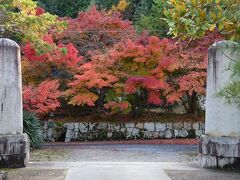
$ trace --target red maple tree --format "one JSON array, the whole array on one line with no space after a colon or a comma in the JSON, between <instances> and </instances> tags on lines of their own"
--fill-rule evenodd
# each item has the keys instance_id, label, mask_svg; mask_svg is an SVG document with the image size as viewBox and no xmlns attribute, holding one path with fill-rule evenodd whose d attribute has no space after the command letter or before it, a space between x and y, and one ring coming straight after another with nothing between
<instances>
[{"instance_id":1,"label":"red maple tree","mask_svg":"<svg viewBox=\"0 0 240 180\"><path fill-rule=\"evenodd\" d=\"M82 58L81 56L78 56L78 51L74 46L72 43L70 43L66 45L61 44L61 43L57 45L54 43L52 38L50 35L46 35L44 38L45 43L46 42L50 45L52 45L51 47L49 46L50 50L47 52L42 54L38 54L35 49L31 46L31 43L27 42L23 48L24 55L26 59L33 62L34 61L39 61L45 63L49 63L49 62L59 66L63 66L62 65L69 67L77 67Z\"/></svg>"},{"instance_id":2,"label":"red maple tree","mask_svg":"<svg viewBox=\"0 0 240 180\"><path fill-rule=\"evenodd\" d=\"M167 99L169 103L180 102L184 105L187 112L190 113L196 113L199 103L198 101L201 96L205 96L205 92L207 69L207 58L208 48L215 42L223 39L222 35L216 32L210 32L205 36L190 42L184 41L179 41L175 43L177 51L173 51L175 56L177 60L176 62L178 67L176 71L172 74L170 74L171 83L171 89L168 95L167 94Z\"/></svg>"},{"instance_id":3,"label":"red maple tree","mask_svg":"<svg viewBox=\"0 0 240 180\"><path fill-rule=\"evenodd\" d=\"M92 61L84 64L79 68L79 73L74 76L75 80L69 83L70 90L69 88L66 92L66 96L70 97L70 104L77 105L82 105L86 104L90 106L95 106L95 101L100 100L98 102L102 101L102 97L106 88L110 88L114 86L112 85L118 81L118 77L114 75L112 71L107 68L111 67L112 62L105 58L107 56L103 55L98 55L100 56L93 56ZM98 108L100 108L100 104L98 104Z\"/></svg>"},{"instance_id":4,"label":"red maple tree","mask_svg":"<svg viewBox=\"0 0 240 180\"><path fill-rule=\"evenodd\" d=\"M31 45L31 43L26 43L23 49L24 54L22 64L24 89L23 93L24 109L26 110L35 112L37 114L44 115L54 110L61 105L57 98L61 95L60 91L65 91L66 85L72 78L75 73L79 67L80 62L82 59L82 57L78 55L77 49L70 43L66 45L60 44L56 45L51 36L50 35L46 35L43 40L49 44L49 50L43 53L44 54L39 54Z\"/></svg>"},{"instance_id":5,"label":"red maple tree","mask_svg":"<svg viewBox=\"0 0 240 180\"><path fill-rule=\"evenodd\" d=\"M63 20L66 20L68 24L67 29L60 35L56 35L56 39L65 44L68 43L73 43L80 53L80 54L84 56L85 60L90 61L93 51L99 51L104 52L108 48L113 46L114 44L127 38L133 38L135 35L135 31L134 27L131 22L126 20L122 20L122 19L119 13L110 14L104 11L98 11L96 7L92 6L90 9L85 12L80 12L77 18L73 19L69 18Z\"/></svg>"},{"instance_id":6,"label":"red maple tree","mask_svg":"<svg viewBox=\"0 0 240 180\"><path fill-rule=\"evenodd\" d=\"M33 112L41 116L45 115L50 112L56 110L56 108L60 106L60 103L58 99L60 97L61 93L58 88L59 88L59 84L57 80L49 81L51 80L46 80L41 83L37 86L36 87L31 85L23 87L23 108L28 111Z\"/></svg>"}]
</instances>

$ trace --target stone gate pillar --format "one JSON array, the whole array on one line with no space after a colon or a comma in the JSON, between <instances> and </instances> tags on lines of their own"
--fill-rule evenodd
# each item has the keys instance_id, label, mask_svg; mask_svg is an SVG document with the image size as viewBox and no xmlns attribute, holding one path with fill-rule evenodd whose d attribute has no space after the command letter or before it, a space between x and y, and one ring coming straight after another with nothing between
<instances>
[{"instance_id":1,"label":"stone gate pillar","mask_svg":"<svg viewBox=\"0 0 240 180\"><path fill-rule=\"evenodd\" d=\"M223 98L217 97L216 94L220 89L225 87L230 80L231 72L229 69L229 64L235 60L240 60L240 49L239 44L229 41L222 41L212 45L209 49L209 59L208 63L207 84L206 109L205 135L202 136L199 143L200 161L203 167L222 167L233 164L239 161L240 153L240 108L235 105L230 105L225 102Z\"/></svg>"},{"instance_id":2,"label":"stone gate pillar","mask_svg":"<svg viewBox=\"0 0 240 180\"><path fill-rule=\"evenodd\" d=\"M0 41L0 168L17 167L24 167L28 164L29 154L29 141L27 135L23 133L23 118L22 95L22 88L21 67L20 52L20 48L17 43L9 39L1 38Z\"/></svg>"}]
</instances>

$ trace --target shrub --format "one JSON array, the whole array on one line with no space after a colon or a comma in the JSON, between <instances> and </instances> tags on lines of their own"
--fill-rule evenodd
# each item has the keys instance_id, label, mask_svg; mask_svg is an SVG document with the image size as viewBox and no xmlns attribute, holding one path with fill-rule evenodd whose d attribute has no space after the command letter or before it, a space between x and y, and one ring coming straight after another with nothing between
<instances>
[{"instance_id":1,"label":"shrub","mask_svg":"<svg viewBox=\"0 0 240 180\"><path fill-rule=\"evenodd\" d=\"M40 148L42 146L43 142L43 134L41 125L39 120L35 114L27 111L24 111L23 114L23 124L24 128L23 128L25 133L29 136L30 140L30 144L32 148Z\"/></svg>"}]
</instances>

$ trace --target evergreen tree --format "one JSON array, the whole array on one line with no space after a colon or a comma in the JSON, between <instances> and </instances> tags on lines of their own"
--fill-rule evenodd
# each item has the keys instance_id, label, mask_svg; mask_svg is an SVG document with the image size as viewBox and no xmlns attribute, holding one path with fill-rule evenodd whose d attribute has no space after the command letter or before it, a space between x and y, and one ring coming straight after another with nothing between
<instances>
[{"instance_id":1,"label":"evergreen tree","mask_svg":"<svg viewBox=\"0 0 240 180\"><path fill-rule=\"evenodd\" d=\"M151 9L152 1L154 0L128 0L129 5L128 7L123 14L124 19L127 19L135 22L136 21L142 16L140 15L146 15L148 14L150 9Z\"/></svg>"},{"instance_id":2,"label":"evergreen tree","mask_svg":"<svg viewBox=\"0 0 240 180\"><path fill-rule=\"evenodd\" d=\"M160 37L166 37L167 35L168 30L168 26L165 20L164 19L164 8L168 7L167 6L167 4L165 0L152 0L152 2L147 4L148 5L139 7L136 12L135 19L135 24L138 31L141 32L145 30L146 30L152 35L156 35Z\"/></svg>"},{"instance_id":3,"label":"evergreen tree","mask_svg":"<svg viewBox=\"0 0 240 180\"><path fill-rule=\"evenodd\" d=\"M92 5L96 5L98 9L104 10L108 10L111 9L112 6L118 4L119 0L38 0L38 2L39 6L43 7L45 10L53 14L55 14L61 17L65 17L66 16L70 17L75 18L77 17L78 13L86 10Z\"/></svg>"},{"instance_id":4,"label":"evergreen tree","mask_svg":"<svg viewBox=\"0 0 240 180\"><path fill-rule=\"evenodd\" d=\"M45 10L53 14L55 14L61 17L67 16L72 18L77 17L78 13L78 12L86 10L92 2L91 0L38 0L38 2L39 6L43 7Z\"/></svg>"},{"instance_id":5,"label":"evergreen tree","mask_svg":"<svg viewBox=\"0 0 240 180\"><path fill-rule=\"evenodd\" d=\"M93 2L98 8L99 9L103 10L107 10L111 9L113 5L117 5L119 1L120 0L94 0L94 2Z\"/></svg>"}]
</instances>

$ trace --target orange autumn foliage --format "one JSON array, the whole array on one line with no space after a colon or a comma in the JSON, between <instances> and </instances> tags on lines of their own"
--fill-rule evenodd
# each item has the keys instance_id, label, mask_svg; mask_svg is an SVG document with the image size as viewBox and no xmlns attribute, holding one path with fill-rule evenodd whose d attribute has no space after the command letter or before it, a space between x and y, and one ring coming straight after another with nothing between
<instances>
[{"instance_id":1,"label":"orange autumn foliage","mask_svg":"<svg viewBox=\"0 0 240 180\"><path fill-rule=\"evenodd\" d=\"M60 103L58 99L60 97L61 93L58 88L59 88L59 82L55 80L51 81L47 80L39 84L37 87L29 85L30 86L24 86L23 89L23 105L24 109L28 111L33 112L41 116L45 115L50 112L56 110L56 108L60 106Z\"/></svg>"}]
</instances>

